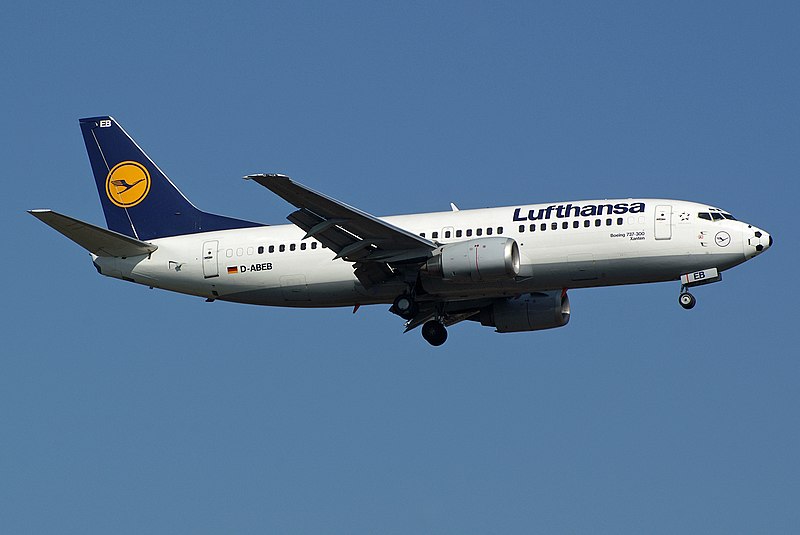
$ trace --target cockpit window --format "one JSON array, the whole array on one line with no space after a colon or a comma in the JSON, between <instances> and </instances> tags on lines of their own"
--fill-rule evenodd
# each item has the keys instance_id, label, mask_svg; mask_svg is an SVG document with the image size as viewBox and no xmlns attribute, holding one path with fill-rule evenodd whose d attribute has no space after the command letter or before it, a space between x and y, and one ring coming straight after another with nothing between
<instances>
[{"instance_id":1,"label":"cockpit window","mask_svg":"<svg viewBox=\"0 0 800 535\"><path fill-rule=\"evenodd\" d=\"M728 213L718 212L704 212L698 213L698 218L709 221L717 221L725 219L732 220L737 220L732 215Z\"/></svg>"}]
</instances>

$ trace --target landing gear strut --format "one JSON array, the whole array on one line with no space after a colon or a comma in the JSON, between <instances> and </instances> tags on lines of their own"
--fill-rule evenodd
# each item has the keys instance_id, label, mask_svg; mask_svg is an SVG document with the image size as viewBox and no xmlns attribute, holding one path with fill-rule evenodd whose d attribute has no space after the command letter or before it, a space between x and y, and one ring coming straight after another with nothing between
<instances>
[{"instance_id":1,"label":"landing gear strut","mask_svg":"<svg viewBox=\"0 0 800 535\"><path fill-rule=\"evenodd\" d=\"M679 296L679 303L683 308L688 310L693 308L696 304L696 298L690 293L688 291L685 287L682 287L682 290Z\"/></svg>"},{"instance_id":2,"label":"landing gear strut","mask_svg":"<svg viewBox=\"0 0 800 535\"><path fill-rule=\"evenodd\" d=\"M447 331L444 325L439 320L428 320L422 327L422 336L427 342L434 346L440 346L447 340Z\"/></svg>"}]
</instances>

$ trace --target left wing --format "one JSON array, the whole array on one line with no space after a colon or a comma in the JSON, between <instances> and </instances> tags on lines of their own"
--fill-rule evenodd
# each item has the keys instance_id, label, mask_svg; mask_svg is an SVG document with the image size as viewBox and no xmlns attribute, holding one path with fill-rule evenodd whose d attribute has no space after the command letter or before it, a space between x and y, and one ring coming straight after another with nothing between
<instances>
[{"instance_id":1,"label":"left wing","mask_svg":"<svg viewBox=\"0 0 800 535\"><path fill-rule=\"evenodd\" d=\"M391 278L394 274L393 264L419 263L430 257L437 244L386 222L374 216L304 186L283 175L273 174L253 174L243 178L256 181L298 208L286 218L305 231L305 238L313 237L336 253L336 257L355 263L355 273L364 286L368 288Z\"/></svg>"}]
</instances>

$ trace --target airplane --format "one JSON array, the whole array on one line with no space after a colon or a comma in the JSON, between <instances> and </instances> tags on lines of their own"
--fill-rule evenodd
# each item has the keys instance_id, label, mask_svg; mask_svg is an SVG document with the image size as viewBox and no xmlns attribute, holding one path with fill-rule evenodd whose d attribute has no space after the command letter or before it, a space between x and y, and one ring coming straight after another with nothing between
<instances>
[{"instance_id":1,"label":"airplane","mask_svg":"<svg viewBox=\"0 0 800 535\"><path fill-rule=\"evenodd\" d=\"M451 211L378 217L306 187L282 174L251 174L243 177L270 190L297 208L286 217L291 224L270 225L208 213L196 208L111 116L80 118L79 122L106 220L107 229L47 209L29 210L32 215L87 250L99 274L147 286L221 301L282 307L353 307L354 312L362 305L384 304L405 321L405 333L421 326L422 338L435 347L447 341L447 328L468 319L501 333L541 330L565 326L570 318L569 289L671 281L680 281L679 304L689 310L697 303L689 288L721 281L723 272L765 252L774 239L762 229L736 219L727 211L701 203L678 200L640 198L576 201L464 210L451 203Z\"/></svg>"}]
</instances>

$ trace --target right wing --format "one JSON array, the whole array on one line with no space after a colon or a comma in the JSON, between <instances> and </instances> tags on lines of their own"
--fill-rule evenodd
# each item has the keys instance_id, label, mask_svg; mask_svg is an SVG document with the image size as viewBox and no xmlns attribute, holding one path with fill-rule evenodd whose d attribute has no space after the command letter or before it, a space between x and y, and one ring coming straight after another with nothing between
<instances>
[{"instance_id":1,"label":"right wing","mask_svg":"<svg viewBox=\"0 0 800 535\"><path fill-rule=\"evenodd\" d=\"M393 264L418 264L428 258L437 247L435 243L395 226L367 213L304 186L283 175L271 174L255 174L244 177L262 185L298 208L286 218L305 231L305 238L313 237L336 253L336 257L355 263L356 275L366 288L392 277L394 273Z\"/></svg>"}]
</instances>

